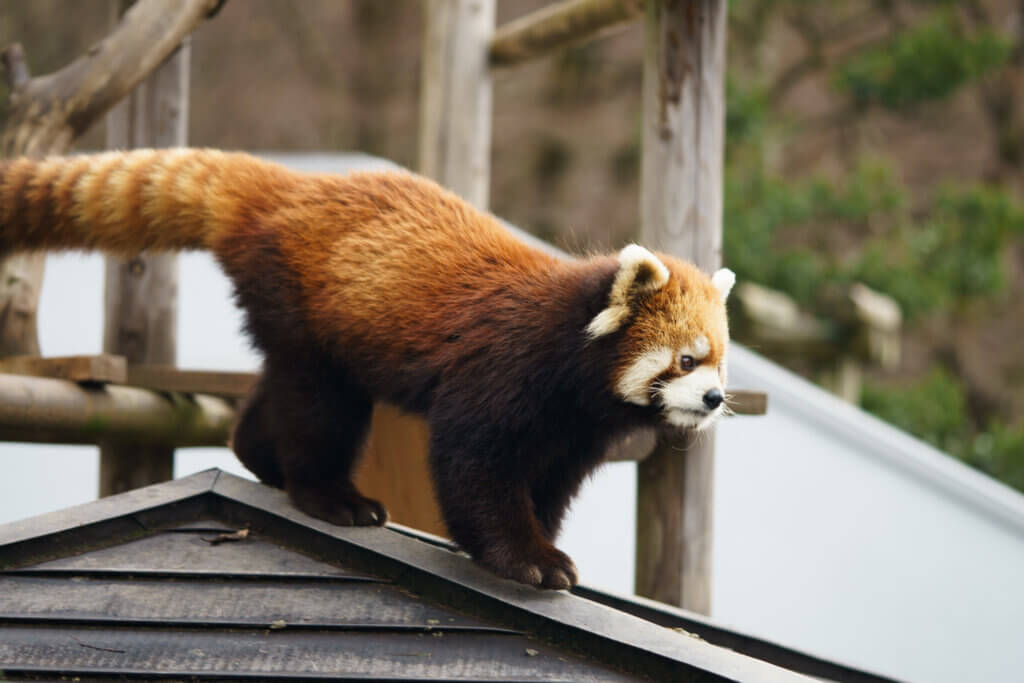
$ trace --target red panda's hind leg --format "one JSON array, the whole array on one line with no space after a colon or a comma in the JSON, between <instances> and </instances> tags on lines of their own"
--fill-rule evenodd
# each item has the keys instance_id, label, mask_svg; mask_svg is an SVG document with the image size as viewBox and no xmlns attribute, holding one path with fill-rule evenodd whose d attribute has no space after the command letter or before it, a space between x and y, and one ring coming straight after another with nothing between
<instances>
[{"instance_id":1,"label":"red panda's hind leg","mask_svg":"<svg viewBox=\"0 0 1024 683\"><path fill-rule=\"evenodd\" d=\"M353 470L362 450L368 432L372 411L372 398L335 369L325 364L312 364L308 366L269 369L263 382L277 437L275 447L286 490L295 506L309 515L342 526L384 525L388 519L387 510L380 502L362 495L352 482Z\"/></svg>"},{"instance_id":2,"label":"red panda's hind leg","mask_svg":"<svg viewBox=\"0 0 1024 683\"><path fill-rule=\"evenodd\" d=\"M262 483L278 488L284 488L284 476L277 458L272 414L268 409L268 402L263 382L262 376L241 407L239 419L233 431L230 446L243 465L253 473Z\"/></svg>"}]
</instances>

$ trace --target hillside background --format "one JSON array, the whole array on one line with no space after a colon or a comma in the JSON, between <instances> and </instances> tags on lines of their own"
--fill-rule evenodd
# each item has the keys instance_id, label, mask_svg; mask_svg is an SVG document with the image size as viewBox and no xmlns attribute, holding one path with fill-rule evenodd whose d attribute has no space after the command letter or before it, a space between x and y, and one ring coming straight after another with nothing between
<instances>
[{"instance_id":1,"label":"hillside background","mask_svg":"<svg viewBox=\"0 0 1024 683\"><path fill-rule=\"evenodd\" d=\"M900 364L870 370L860 399L864 407L1024 491L1024 201L1024 1L841 0L827 3L792 0L734 0L730 3L724 259L741 279L785 292L823 321L832 321L835 290L858 280L898 300L905 317ZM361 150L416 168L421 12L420 0L302 0L232 0L193 36L190 138L192 145L255 150L308 151ZM495 75L492 209L499 215L573 251L614 248L637 235L642 31L639 24L612 37ZM55 71L107 33L110 0L37 0L0 4L0 45L22 41L33 74ZM499 24L547 3L536 0L500 0ZM822 369L796 356L777 359L815 379ZM80 142L79 149L101 149L104 132L96 129ZM849 344L840 321L835 322L835 345Z\"/></svg>"}]
</instances>

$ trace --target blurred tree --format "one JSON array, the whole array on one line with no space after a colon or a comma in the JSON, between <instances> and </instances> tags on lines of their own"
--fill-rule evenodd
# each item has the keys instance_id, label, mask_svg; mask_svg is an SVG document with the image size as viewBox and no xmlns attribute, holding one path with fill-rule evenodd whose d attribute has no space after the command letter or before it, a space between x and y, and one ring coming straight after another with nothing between
<instances>
[{"instance_id":1,"label":"blurred tree","mask_svg":"<svg viewBox=\"0 0 1024 683\"><path fill-rule=\"evenodd\" d=\"M906 336L915 355L890 377L878 372L864 389L863 407L1024 491L1024 382L1019 374L999 370L1019 366L1016 340L1004 337L1009 346L992 348L992 336L1024 334L1024 309L1019 296L1024 290L1024 204L1017 199L1024 175L1024 117L1020 100L1024 93L1024 3L866 0L816 4L797 0L741 0L731 4L730 78L728 90L725 261L744 278L784 291L819 315L829 316L829 293L837 285L859 280L898 299L910 323ZM951 119L964 129L957 135L949 130Z\"/></svg>"}]
</instances>

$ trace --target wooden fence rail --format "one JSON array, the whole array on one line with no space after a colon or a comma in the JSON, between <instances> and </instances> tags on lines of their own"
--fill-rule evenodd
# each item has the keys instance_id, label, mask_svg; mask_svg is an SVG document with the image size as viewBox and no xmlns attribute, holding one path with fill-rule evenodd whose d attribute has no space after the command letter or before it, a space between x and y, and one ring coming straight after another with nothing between
<instances>
[{"instance_id":1,"label":"wooden fence rail","mask_svg":"<svg viewBox=\"0 0 1024 683\"><path fill-rule=\"evenodd\" d=\"M165 447L226 446L235 414L232 404L225 399L201 394L185 394L162 392L117 385L80 384L64 380L6 374L0 382L0 441L76 444L100 444L116 442Z\"/></svg>"},{"instance_id":2,"label":"wooden fence rail","mask_svg":"<svg viewBox=\"0 0 1024 683\"><path fill-rule=\"evenodd\" d=\"M626 26L643 12L645 0L566 0L540 9L502 26L495 32L489 47L490 64L496 67L513 65L573 44L589 40Z\"/></svg>"}]
</instances>

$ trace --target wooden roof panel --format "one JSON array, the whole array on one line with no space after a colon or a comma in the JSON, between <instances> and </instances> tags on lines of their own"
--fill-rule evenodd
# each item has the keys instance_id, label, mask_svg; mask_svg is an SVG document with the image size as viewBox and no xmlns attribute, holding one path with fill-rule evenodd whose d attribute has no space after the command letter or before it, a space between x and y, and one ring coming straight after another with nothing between
<instances>
[{"instance_id":1,"label":"wooden roof panel","mask_svg":"<svg viewBox=\"0 0 1024 683\"><path fill-rule=\"evenodd\" d=\"M164 676L297 677L341 679L516 681L621 681L642 680L596 667L522 635L479 633L342 632L289 630L151 629L104 627L28 626L0 625L0 662L7 674L52 673L91 675L143 674Z\"/></svg>"},{"instance_id":2,"label":"wooden roof panel","mask_svg":"<svg viewBox=\"0 0 1024 683\"><path fill-rule=\"evenodd\" d=\"M133 571L188 572L212 571L219 574L284 575L307 575L333 577L366 575L346 568L340 564L330 564L310 558L253 535L238 542L218 542L219 532L200 527L194 531L173 530L87 553L31 565L32 569L46 570L67 569L98 569L127 572Z\"/></svg>"},{"instance_id":3,"label":"wooden roof panel","mask_svg":"<svg viewBox=\"0 0 1024 683\"><path fill-rule=\"evenodd\" d=\"M428 604L408 593L388 584L361 582L318 583L205 579L125 578L5 575L0 577L0 620L108 623L118 622L261 627L282 622L290 627L352 629L402 629L424 631L451 629L500 630L480 620Z\"/></svg>"}]
</instances>

